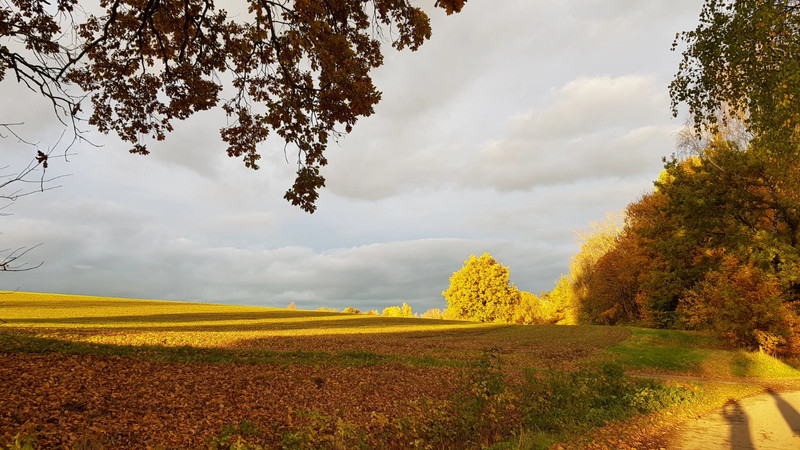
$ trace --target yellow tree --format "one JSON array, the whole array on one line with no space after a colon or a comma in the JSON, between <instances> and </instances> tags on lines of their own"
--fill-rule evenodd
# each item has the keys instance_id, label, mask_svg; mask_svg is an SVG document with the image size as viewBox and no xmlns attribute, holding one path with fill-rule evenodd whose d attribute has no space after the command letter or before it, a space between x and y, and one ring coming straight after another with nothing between
<instances>
[{"instance_id":1,"label":"yellow tree","mask_svg":"<svg viewBox=\"0 0 800 450\"><path fill-rule=\"evenodd\" d=\"M450 287L442 293L448 304L448 315L453 318L474 320L485 322L512 322L514 310L519 302L520 296L520 291L509 283L509 272L508 268L500 264L488 253L484 253L481 257L477 257L473 254L464 264L462 268L454 273L450 278Z\"/></svg>"},{"instance_id":2,"label":"yellow tree","mask_svg":"<svg viewBox=\"0 0 800 450\"><path fill-rule=\"evenodd\" d=\"M616 246L618 238L622 232L623 220L621 214L614 214L608 213L604 220L590 223L590 230L577 233L580 246L580 252L574 256L570 266L569 279L572 285L572 293L575 302L579 305L584 320L594 320L594 317L586 317L587 312L591 309L590 289L596 281L596 264L602 257Z\"/></svg>"},{"instance_id":3,"label":"yellow tree","mask_svg":"<svg viewBox=\"0 0 800 450\"><path fill-rule=\"evenodd\" d=\"M548 315L553 318L551 322L562 325L576 325L578 322L578 317L580 310L580 303L574 288L574 284L568 275L562 275L556 283L555 288L551 291L543 293L541 297L542 307L545 311L543 314Z\"/></svg>"}]
</instances>

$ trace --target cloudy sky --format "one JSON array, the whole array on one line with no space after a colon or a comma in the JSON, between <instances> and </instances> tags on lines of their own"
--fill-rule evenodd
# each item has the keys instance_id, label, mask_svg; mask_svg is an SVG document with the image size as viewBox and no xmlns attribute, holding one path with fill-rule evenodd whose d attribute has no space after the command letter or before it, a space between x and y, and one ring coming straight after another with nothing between
<instances>
[{"instance_id":1,"label":"cloudy sky","mask_svg":"<svg viewBox=\"0 0 800 450\"><path fill-rule=\"evenodd\" d=\"M433 0L417 1L431 13L434 36L417 52L386 51L386 63L373 76L384 97L373 116L359 121L352 133L328 150L327 184L318 201L319 211L309 216L281 198L293 180L295 166L286 162L280 141L264 145L261 171L249 171L240 160L227 158L217 131L225 115L208 111L180 124L164 143L150 145L151 156L128 155L127 146L109 136L95 135L91 139L103 147L77 146L68 162L54 161L49 174L70 174L58 182L61 188L20 199L4 211L14 215L0 217L0 249L42 244L26 256L30 264L45 263L35 271L0 274L0 289L12 290L272 306L282 307L294 301L299 308L356 306L364 311L407 302L417 311L446 306L441 293L468 255L488 252L510 269L513 284L534 293L551 289L578 249L574 232L648 193L662 165L661 158L675 152L675 135L686 119L671 117L667 88L681 55L669 49L677 31L695 28L701 0L471 0L461 14L449 17L432 8ZM15 130L44 148L55 145L61 129L46 104L8 77L0 85L0 123L25 122ZM3 175L26 164L32 148L8 138L1 140Z\"/></svg>"}]
</instances>

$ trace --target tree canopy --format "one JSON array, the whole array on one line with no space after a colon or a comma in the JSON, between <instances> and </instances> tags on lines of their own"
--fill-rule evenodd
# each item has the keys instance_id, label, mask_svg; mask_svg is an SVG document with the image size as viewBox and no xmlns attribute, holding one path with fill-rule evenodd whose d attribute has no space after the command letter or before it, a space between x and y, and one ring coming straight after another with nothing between
<instances>
[{"instance_id":1,"label":"tree canopy","mask_svg":"<svg viewBox=\"0 0 800 450\"><path fill-rule=\"evenodd\" d=\"M520 294L518 289L509 283L509 269L500 264L487 252L479 257L471 255L460 270L454 272L450 279L450 285L447 290L442 293L448 303L447 310L449 317L487 322L511 322L513 318L513 311L519 302Z\"/></svg>"},{"instance_id":2,"label":"tree canopy","mask_svg":"<svg viewBox=\"0 0 800 450\"><path fill-rule=\"evenodd\" d=\"M51 101L57 117L76 128L84 120L104 133L114 133L132 145L131 153L148 154L146 139L164 140L176 121L185 119L197 112L220 106L228 116L228 122L219 130L229 156L242 158L247 168L258 169L259 144L274 135L297 150L297 177L284 198L306 211L314 212L319 189L325 185L319 169L327 163L325 151L330 141L350 132L359 118L371 115L380 95L369 74L383 63L382 42L390 41L394 48L415 50L432 35L428 16L410 0L245 0L230 6L242 10L232 14L210 0L102 0L97 4L87 4L82 0L5 0L0 3L0 81L9 75ZM450 14L459 12L467 0L437 0L434 4Z\"/></svg>"},{"instance_id":3,"label":"tree canopy","mask_svg":"<svg viewBox=\"0 0 800 450\"><path fill-rule=\"evenodd\" d=\"M696 29L681 33L675 41L674 49L681 43L686 44L682 62L670 88L674 115L678 113L678 106L685 103L693 117L697 128L714 127L720 119L728 120L733 116L741 116L756 137L771 140L773 147L787 144L787 138L794 134L800 122L800 20L800 3L796 0L705 0Z\"/></svg>"},{"instance_id":4,"label":"tree canopy","mask_svg":"<svg viewBox=\"0 0 800 450\"><path fill-rule=\"evenodd\" d=\"M654 191L628 206L623 226L612 240L604 229L598 229L586 241L574 259L570 276L571 289L567 291L581 307L580 318L595 323L642 323L653 326L709 329L733 344L751 348L760 347L772 353L795 356L800 355L800 247L798 235L800 196L796 164L776 164L773 155L753 143L744 148L725 140L712 142L700 157L667 161Z\"/></svg>"},{"instance_id":5,"label":"tree canopy","mask_svg":"<svg viewBox=\"0 0 800 450\"><path fill-rule=\"evenodd\" d=\"M465 261L461 269L452 274L448 289L442 292L448 305L445 314L445 318L472 320L476 321L527 324L575 324L575 309L571 298L558 289L552 294L538 296L532 293L520 290L509 282L509 269L501 264L487 252L479 257L472 255Z\"/></svg>"}]
</instances>

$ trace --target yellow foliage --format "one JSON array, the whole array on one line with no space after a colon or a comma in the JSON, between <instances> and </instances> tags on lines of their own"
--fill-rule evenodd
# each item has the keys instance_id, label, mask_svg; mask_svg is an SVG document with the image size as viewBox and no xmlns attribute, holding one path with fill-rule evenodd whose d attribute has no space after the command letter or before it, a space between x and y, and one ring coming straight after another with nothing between
<instances>
[{"instance_id":1,"label":"yellow foliage","mask_svg":"<svg viewBox=\"0 0 800 450\"><path fill-rule=\"evenodd\" d=\"M400 307L396 306L390 306L385 308L381 314L382 316L391 317L413 317L412 308L404 301Z\"/></svg>"},{"instance_id":2,"label":"yellow foliage","mask_svg":"<svg viewBox=\"0 0 800 450\"><path fill-rule=\"evenodd\" d=\"M477 257L473 254L464 264L462 268L451 276L449 288L441 293L448 303L447 312L457 319L466 319L484 322L512 322L515 308L519 301L520 294L517 288L509 284L509 269L499 264L489 253L484 253L481 257Z\"/></svg>"},{"instance_id":3,"label":"yellow foliage","mask_svg":"<svg viewBox=\"0 0 800 450\"><path fill-rule=\"evenodd\" d=\"M426 311L422 314L420 316L421 318L434 319L443 319L444 317L444 313L441 309L437 308L433 308Z\"/></svg>"},{"instance_id":4,"label":"yellow foliage","mask_svg":"<svg viewBox=\"0 0 800 450\"><path fill-rule=\"evenodd\" d=\"M513 318L513 322L519 324L536 324L545 323L540 311L541 301L537 296L531 293L522 291L524 292L520 292L520 300L514 309Z\"/></svg>"}]
</instances>

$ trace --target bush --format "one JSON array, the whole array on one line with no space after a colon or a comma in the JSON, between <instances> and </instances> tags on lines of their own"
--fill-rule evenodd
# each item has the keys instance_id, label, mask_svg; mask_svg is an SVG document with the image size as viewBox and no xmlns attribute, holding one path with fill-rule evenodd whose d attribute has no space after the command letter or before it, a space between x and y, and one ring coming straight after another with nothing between
<instances>
[{"instance_id":1,"label":"bush","mask_svg":"<svg viewBox=\"0 0 800 450\"><path fill-rule=\"evenodd\" d=\"M511 424L515 421L514 414L516 397L507 387L496 349L484 351L481 357L470 365L469 370L463 374L457 383L457 390L448 400L444 408L428 407L432 414L428 423L419 428L423 429L422 442L426 442L430 448L482 448L496 443L510 435L512 429Z\"/></svg>"},{"instance_id":2,"label":"bush","mask_svg":"<svg viewBox=\"0 0 800 450\"><path fill-rule=\"evenodd\" d=\"M260 450L264 448L259 445L249 443L247 440L261 435L262 431L251 422L245 420L239 424L232 424L223 426L221 433L208 440L209 448L213 450Z\"/></svg>"},{"instance_id":3,"label":"bush","mask_svg":"<svg viewBox=\"0 0 800 450\"><path fill-rule=\"evenodd\" d=\"M547 371L542 380L533 372L527 372L522 394L523 426L544 432L555 434L566 432L575 432L605 425L608 421L625 419L639 413L654 411L676 403L684 402L694 394L682 388L665 386L653 380L635 379L625 374L621 365L614 363L608 363L574 372Z\"/></svg>"}]
</instances>

